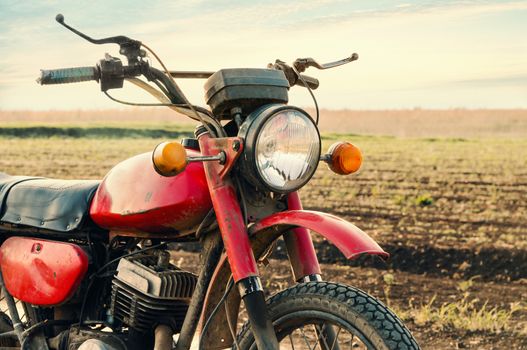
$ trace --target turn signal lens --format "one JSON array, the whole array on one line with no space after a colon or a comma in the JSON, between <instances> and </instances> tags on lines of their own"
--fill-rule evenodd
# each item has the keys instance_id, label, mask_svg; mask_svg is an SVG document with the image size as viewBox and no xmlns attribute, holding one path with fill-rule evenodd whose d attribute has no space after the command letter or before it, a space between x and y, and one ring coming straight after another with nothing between
<instances>
[{"instance_id":1,"label":"turn signal lens","mask_svg":"<svg viewBox=\"0 0 527 350\"><path fill-rule=\"evenodd\" d=\"M184 146L177 142L164 142L158 145L157 145L153 152L152 157L154 168L160 175L169 177L170 176L174 176L182 172L186 168L187 162L187 155Z\"/></svg>"},{"instance_id":2,"label":"turn signal lens","mask_svg":"<svg viewBox=\"0 0 527 350\"><path fill-rule=\"evenodd\" d=\"M328 153L330 157L327 161L329 168L334 172L341 175L348 175L353 173L359 170L361 166L362 162L362 154L360 149L348 142L339 142L334 144L329 148Z\"/></svg>"}]
</instances>

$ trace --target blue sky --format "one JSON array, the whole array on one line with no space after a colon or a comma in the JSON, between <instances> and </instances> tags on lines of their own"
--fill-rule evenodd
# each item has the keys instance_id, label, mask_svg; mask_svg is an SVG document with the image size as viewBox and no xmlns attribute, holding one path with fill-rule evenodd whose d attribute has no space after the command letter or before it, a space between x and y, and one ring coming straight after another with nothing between
<instances>
[{"instance_id":1,"label":"blue sky","mask_svg":"<svg viewBox=\"0 0 527 350\"><path fill-rule=\"evenodd\" d=\"M63 13L68 23L94 37L124 34L142 41L156 50L170 68L176 70L215 70L225 67L262 67L277 58L290 62L299 57L313 57L321 61L337 60L357 51L360 56L359 61L328 71L311 70L307 73L320 78L321 86L316 92L319 104L327 108L379 109L398 108L527 108L527 1L390 1L368 0L357 1L329 0L301 1L202 1L198 0L174 1L23 1L0 0L0 109L80 109L120 107L106 98L95 83L88 83L41 87L34 82L41 68L51 68L92 65L106 53L118 55L115 45L94 46L60 27L53 19L58 12ZM194 104L204 104L203 80L180 82ZM118 97L130 100L148 101L147 97L133 87L113 92ZM291 103L303 106L311 105L309 96L304 89L294 88L291 93Z\"/></svg>"}]
</instances>

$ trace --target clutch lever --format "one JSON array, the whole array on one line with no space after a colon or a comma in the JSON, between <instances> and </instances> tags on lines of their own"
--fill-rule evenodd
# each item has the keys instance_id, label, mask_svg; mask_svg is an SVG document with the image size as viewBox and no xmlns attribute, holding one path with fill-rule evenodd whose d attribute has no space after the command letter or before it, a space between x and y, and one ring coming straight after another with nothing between
<instances>
[{"instance_id":1,"label":"clutch lever","mask_svg":"<svg viewBox=\"0 0 527 350\"><path fill-rule=\"evenodd\" d=\"M321 64L312 58L300 58L294 61L293 65L296 69L296 70L300 72L304 72L308 67L314 67L323 70L336 67L342 65L349 63L358 59L358 53L353 53L352 55L344 59L324 64Z\"/></svg>"},{"instance_id":2,"label":"clutch lever","mask_svg":"<svg viewBox=\"0 0 527 350\"><path fill-rule=\"evenodd\" d=\"M134 64L138 62L138 57L146 57L146 52L141 49L141 42L122 35L118 36L109 37L100 39L95 39L81 32L65 23L63 14L57 14L56 18L55 18L57 22L66 28L89 42L98 45L111 43L119 45L120 49L120 53L125 56L128 60L129 64Z\"/></svg>"}]
</instances>

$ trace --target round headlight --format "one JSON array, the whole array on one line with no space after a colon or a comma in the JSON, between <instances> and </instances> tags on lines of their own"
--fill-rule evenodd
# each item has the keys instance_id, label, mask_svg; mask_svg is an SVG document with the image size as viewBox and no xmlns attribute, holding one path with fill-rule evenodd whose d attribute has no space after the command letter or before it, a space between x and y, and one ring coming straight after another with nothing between
<instances>
[{"instance_id":1,"label":"round headlight","mask_svg":"<svg viewBox=\"0 0 527 350\"><path fill-rule=\"evenodd\" d=\"M318 165L320 156L320 138L318 130L311 118L303 111L290 106L278 105L273 105L250 115L240 130L240 136L245 138L245 159L247 163L242 167L249 181L260 187L262 185L273 192L286 193L297 190L307 183L312 176Z\"/></svg>"}]
</instances>

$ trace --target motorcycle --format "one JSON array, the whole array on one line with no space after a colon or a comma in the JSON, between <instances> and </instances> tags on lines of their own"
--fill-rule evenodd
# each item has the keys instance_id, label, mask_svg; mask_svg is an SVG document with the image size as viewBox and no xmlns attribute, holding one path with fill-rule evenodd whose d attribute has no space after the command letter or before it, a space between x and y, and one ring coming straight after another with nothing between
<instances>
[{"instance_id":1,"label":"motorcycle","mask_svg":"<svg viewBox=\"0 0 527 350\"><path fill-rule=\"evenodd\" d=\"M310 232L316 232L335 245L349 260L368 253L385 259L389 256L374 240L356 226L331 214L303 210L298 190L310 180L321 161L337 174L348 175L358 170L363 159L358 148L347 142L337 142L323 155L316 119L298 107L288 105L288 90L295 85L305 87L310 93L320 85L317 79L302 74L307 68L330 69L356 60L358 55L323 65L311 58L297 59L291 66L279 60L263 69L222 69L216 72L169 71L153 50L142 42L122 36L94 39L69 26L60 14L55 18L60 24L93 44L117 44L128 64L108 54L93 67L42 70L38 82L43 85L97 80L103 93L115 101L133 105L166 106L199 122L194 138L159 144L153 151L138 155L117 164L101 181L62 180L0 174L0 284L7 311L0 314L0 347L28 349L116 349L303 349L419 349L417 343L398 317L378 300L358 288L323 280ZM278 239L283 240L296 284L266 299L257 264L266 260ZM201 249L199 275L186 271L173 264L169 247L173 243L199 242ZM174 78L205 78L206 101L211 110L191 104L178 86ZM125 80L147 91L161 102L154 104L138 104L115 99L108 90L122 88ZM153 57L163 69L154 69L148 57Z\"/></svg>"}]
</instances>

